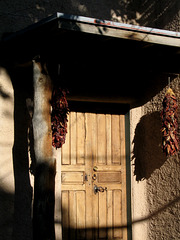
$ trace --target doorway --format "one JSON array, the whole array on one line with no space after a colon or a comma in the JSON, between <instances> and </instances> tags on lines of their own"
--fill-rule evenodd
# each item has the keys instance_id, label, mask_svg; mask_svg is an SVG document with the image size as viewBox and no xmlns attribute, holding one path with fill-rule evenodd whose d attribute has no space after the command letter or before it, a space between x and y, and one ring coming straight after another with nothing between
<instances>
[{"instance_id":1,"label":"doorway","mask_svg":"<svg viewBox=\"0 0 180 240\"><path fill-rule=\"evenodd\" d=\"M66 143L63 145L61 153L61 189L62 193L61 197L62 219L62 233L63 239L118 239L127 240L127 218L126 183L126 165L125 130L125 115L82 112L74 112L69 113L68 132L66 138Z\"/></svg>"}]
</instances>

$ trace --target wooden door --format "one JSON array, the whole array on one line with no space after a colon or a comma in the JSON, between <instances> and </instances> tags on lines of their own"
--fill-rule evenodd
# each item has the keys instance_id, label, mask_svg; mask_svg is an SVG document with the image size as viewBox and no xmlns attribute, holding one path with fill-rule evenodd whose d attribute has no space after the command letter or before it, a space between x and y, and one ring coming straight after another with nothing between
<instances>
[{"instance_id":1,"label":"wooden door","mask_svg":"<svg viewBox=\"0 0 180 240\"><path fill-rule=\"evenodd\" d=\"M91 113L71 112L69 116L68 132L65 144L62 149L62 170L61 175L62 201L62 217L63 239L127 239L127 234L126 223L127 216L126 215L127 210L126 203L126 174L125 163L126 159L125 146L125 119L124 115L99 114Z\"/></svg>"}]
</instances>

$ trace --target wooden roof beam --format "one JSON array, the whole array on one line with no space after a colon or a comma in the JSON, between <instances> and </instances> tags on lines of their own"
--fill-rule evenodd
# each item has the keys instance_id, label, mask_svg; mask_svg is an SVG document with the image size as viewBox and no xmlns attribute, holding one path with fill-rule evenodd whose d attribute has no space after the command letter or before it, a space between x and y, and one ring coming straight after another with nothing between
<instances>
[{"instance_id":1,"label":"wooden roof beam","mask_svg":"<svg viewBox=\"0 0 180 240\"><path fill-rule=\"evenodd\" d=\"M70 15L61 13L57 13L57 18L60 20L58 25L60 29L66 29L70 30L77 31L111 37L140 41L157 44L180 47L180 32L177 32L165 30L139 26L117 22L115 22L80 16Z\"/></svg>"}]
</instances>

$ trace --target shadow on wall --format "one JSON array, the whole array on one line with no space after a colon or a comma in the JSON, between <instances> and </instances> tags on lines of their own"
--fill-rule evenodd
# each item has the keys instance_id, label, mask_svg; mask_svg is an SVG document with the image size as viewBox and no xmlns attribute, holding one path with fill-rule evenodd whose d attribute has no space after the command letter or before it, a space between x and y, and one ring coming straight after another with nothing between
<instances>
[{"instance_id":1,"label":"shadow on wall","mask_svg":"<svg viewBox=\"0 0 180 240\"><path fill-rule=\"evenodd\" d=\"M132 159L134 167L134 174L136 177L136 181L140 181L145 179L149 179L151 175L155 170L160 168L164 163L166 161L166 157L164 153L162 151L161 145L162 141L161 128L162 124L160 116L160 112L157 111L146 115L141 118L139 123L137 125L135 131L135 135L133 141L134 146Z\"/></svg>"},{"instance_id":2,"label":"shadow on wall","mask_svg":"<svg viewBox=\"0 0 180 240\"><path fill-rule=\"evenodd\" d=\"M6 191L2 188L0 186L0 239L5 240L11 240L12 238L12 232L13 218L14 202L14 196L13 194Z\"/></svg>"},{"instance_id":3,"label":"shadow on wall","mask_svg":"<svg viewBox=\"0 0 180 240\"><path fill-rule=\"evenodd\" d=\"M32 87L28 83L28 78L32 78L32 73L26 69L24 73L23 70L18 70L11 75L14 91L14 135L13 158L14 175L15 185L14 208L13 233L13 240L32 240L32 221L31 216L32 192L32 188L30 182L29 169L28 146L28 129L30 121L27 110L26 104L26 100L32 92Z\"/></svg>"}]
</instances>

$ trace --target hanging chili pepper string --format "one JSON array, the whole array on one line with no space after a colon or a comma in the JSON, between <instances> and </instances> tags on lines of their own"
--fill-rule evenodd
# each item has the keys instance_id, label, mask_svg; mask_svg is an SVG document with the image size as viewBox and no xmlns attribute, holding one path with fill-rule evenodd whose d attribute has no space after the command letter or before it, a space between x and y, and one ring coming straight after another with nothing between
<instances>
[{"instance_id":1,"label":"hanging chili pepper string","mask_svg":"<svg viewBox=\"0 0 180 240\"><path fill-rule=\"evenodd\" d=\"M66 96L67 96L68 90L63 88L59 88L61 87L57 88L54 88L52 95L52 109L51 118L52 138L52 146L56 148L61 148L65 141L67 130L67 123L68 121L67 116L69 112L68 104Z\"/></svg>"},{"instance_id":2,"label":"hanging chili pepper string","mask_svg":"<svg viewBox=\"0 0 180 240\"><path fill-rule=\"evenodd\" d=\"M170 87L170 78L168 78L168 82L169 88L166 93L163 102L163 109L161 115L163 124L162 129L162 146L163 150L166 154L167 155L173 155L177 153L179 149L178 130L178 111L177 113L178 107L177 100L173 91Z\"/></svg>"}]
</instances>

